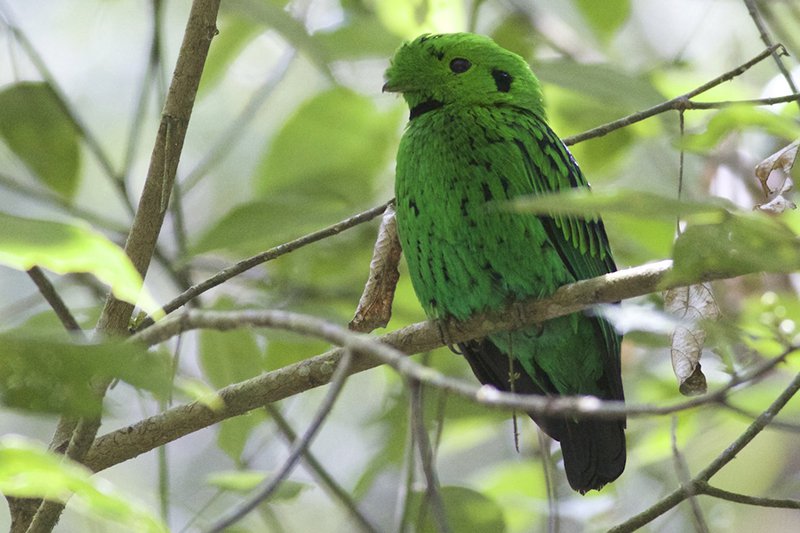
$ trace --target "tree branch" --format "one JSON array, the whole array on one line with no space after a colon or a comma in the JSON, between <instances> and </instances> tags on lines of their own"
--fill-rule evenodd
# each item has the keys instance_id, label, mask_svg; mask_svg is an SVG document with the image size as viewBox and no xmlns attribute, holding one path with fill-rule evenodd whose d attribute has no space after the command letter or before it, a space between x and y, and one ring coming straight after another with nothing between
<instances>
[{"instance_id":1,"label":"tree branch","mask_svg":"<svg viewBox=\"0 0 800 533\"><path fill-rule=\"evenodd\" d=\"M593 305L647 294L670 286L663 281L670 270L671 261L632 268L565 286L548 298L517 303L502 312L480 315L462 323L417 323L377 338L352 332L340 326L309 317L281 311L248 311L233 313L191 311L170 317L133 337L131 341L155 344L188 329L203 327L226 329L248 326L281 328L316 337L350 348L360 355L354 358L350 372L360 372L387 362L404 375L495 408L512 408L546 414L566 414L609 418L649 414L662 415L720 400L732 386L762 373L776 363L772 360L746 377L736 377L720 391L669 406L626 406L621 402L603 401L590 397L542 397L517 395L474 385L442 375L407 358L404 354L428 351L445 345L440 331L447 331L448 342L458 342L572 313ZM86 459L86 465L97 471L119 463L210 425L329 382L343 350L334 350L224 388L218 392L225 406L216 412L198 401L174 407L159 414L98 438ZM698 278L708 280L716 277L709 274Z\"/></svg>"},{"instance_id":2,"label":"tree branch","mask_svg":"<svg viewBox=\"0 0 800 533\"><path fill-rule=\"evenodd\" d=\"M623 523L609 530L609 533L625 533L635 531L671 509L690 496L699 492L701 486L708 483L709 479L727 464L769 424L777 414L800 389L800 374L797 374L790 384L762 414L729 446L689 483L682 486L646 510Z\"/></svg>"},{"instance_id":3,"label":"tree branch","mask_svg":"<svg viewBox=\"0 0 800 533\"><path fill-rule=\"evenodd\" d=\"M170 314L201 294L250 269L307 245L337 234L379 216L393 200L390 201L357 214L332 225L277 246L241 261L224 269L207 279L191 287L162 307L165 314ZM147 317L136 327L136 331L141 331L151 326L154 322L151 317Z\"/></svg>"},{"instance_id":4,"label":"tree branch","mask_svg":"<svg viewBox=\"0 0 800 533\"><path fill-rule=\"evenodd\" d=\"M593 138L603 136L613 131L633 124L669 110L675 110L690 109L693 103L689 103L692 98L738 76L759 62L777 53L787 54L781 45L772 45L758 55L745 63L682 95L661 103L642 111L597 127L577 135L571 136L563 139L565 145L569 146Z\"/></svg>"},{"instance_id":5,"label":"tree branch","mask_svg":"<svg viewBox=\"0 0 800 533\"><path fill-rule=\"evenodd\" d=\"M219 533L240 520L272 496L279 486L286 478L308 448L332 409L334 404L350 373L349 367L353 358L353 353L346 349L344 354L337 364L327 393L314 418L301 438L293 443L291 452L276 475L259 489L253 496L221 518L208 529L208 533Z\"/></svg>"},{"instance_id":6,"label":"tree branch","mask_svg":"<svg viewBox=\"0 0 800 533\"><path fill-rule=\"evenodd\" d=\"M199 83L211 41L217 30L215 24L220 0L195 0L191 8L172 80L166 100L145 184L124 250L143 279L154 253L158 236L162 225ZM125 333L134 307L130 304L119 300L109 294L97 325L99 334L114 335ZM13 508L11 512L14 517L13 531L48 532L55 526L64 506L60 503L44 501L28 527L26 516L18 521ZM65 455L71 459L81 462L93 442L100 425L100 419L82 419L77 423ZM95 384L96 393L102 397L109 384L105 382Z\"/></svg>"}]
</instances>

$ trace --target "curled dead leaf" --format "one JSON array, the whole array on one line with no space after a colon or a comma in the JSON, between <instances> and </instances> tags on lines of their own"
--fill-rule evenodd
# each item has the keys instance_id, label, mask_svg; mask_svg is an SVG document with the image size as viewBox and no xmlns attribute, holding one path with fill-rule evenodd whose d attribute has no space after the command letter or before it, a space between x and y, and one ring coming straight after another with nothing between
<instances>
[{"instance_id":1,"label":"curled dead leaf","mask_svg":"<svg viewBox=\"0 0 800 533\"><path fill-rule=\"evenodd\" d=\"M674 372L678 380L680 392L684 395L691 396L705 393L707 389L706 379L701 370L700 360L706 337L706 333L699 321L718 319L720 312L715 301L709 284L698 284L669 290L665 294L665 309L681 320L681 324L676 327L671 335L671 359Z\"/></svg>"},{"instance_id":2,"label":"curled dead leaf","mask_svg":"<svg viewBox=\"0 0 800 533\"><path fill-rule=\"evenodd\" d=\"M767 201L765 205L769 204L775 195L782 195L791 189L791 172L797 157L800 140L797 140L766 158L755 167L755 175L760 183L764 196ZM772 173L777 170L782 174L781 186L772 190L767 183ZM755 206L758 208L762 206Z\"/></svg>"},{"instance_id":3,"label":"curled dead leaf","mask_svg":"<svg viewBox=\"0 0 800 533\"><path fill-rule=\"evenodd\" d=\"M386 327L391 317L391 308L395 290L399 275L398 267L402 249L397 235L394 206L390 204L384 213L374 248L370 266L370 272L353 319L349 322L349 329L361 332L370 332L379 327Z\"/></svg>"}]
</instances>

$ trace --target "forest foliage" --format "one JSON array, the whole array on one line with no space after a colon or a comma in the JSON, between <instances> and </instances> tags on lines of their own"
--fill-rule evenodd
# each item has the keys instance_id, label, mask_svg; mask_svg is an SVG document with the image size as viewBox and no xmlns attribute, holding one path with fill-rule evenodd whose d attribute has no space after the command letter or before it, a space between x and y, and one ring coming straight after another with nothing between
<instances>
[{"instance_id":1,"label":"forest foliage","mask_svg":"<svg viewBox=\"0 0 800 533\"><path fill-rule=\"evenodd\" d=\"M225 0L216 11L215 0L195 0L217 24L211 43L183 140L182 118L163 113L179 56L201 53L181 46L191 2L84 0L66 3L8 0L0 4L0 430L0 490L10 501L0 520L26 531L20 497L69 502L56 530L212 531L246 503L255 508L228 531L574 531L615 530L682 531L794 531L800 511L799 400L800 304L797 299L800 217L792 202L800 102L791 74L800 70L800 9L791 2L688 0L673 2L639 1ZM628 464L624 476L598 493L577 496L567 486L555 447L527 419L467 397L476 383L464 360L441 344L411 357L416 373L384 364L349 377L334 362L350 361L350 371L368 368L346 349L330 357L332 339L378 351L374 338L424 321L402 261L389 324L366 340L346 331L367 281L384 204L393 196L394 155L408 112L400 98L381 93L384 71L396 46L422 32L467 31L483 33L527 59L544 86L549 121L574 154L594 191L519 201L509 209L603 217L619 268L673 260L660 283L617 306L596 306L624 335L622 369L628 406ZM148 170L155 143L164 161L178 163L174 187L165 186L151 207L166 217L154 248L142 262L125 254L139 241L128 237L147 177L170 173L168 165ZM172 317L175 330L153 346L125 341L129 333L162 327ZM61 459L72 431L90 438L78 460L101 473ZM138 306L121 327L109 328L108 297ZM187 288L214 279L214 289L176 301ZM197 331L184 331L177 317L205 319ZM296 445L315 423L321 424L310 446ZM587 406L577 401L562 408L586 414ZM449 378L467 393L448 389Z\"/></svg>"}]
</instances>

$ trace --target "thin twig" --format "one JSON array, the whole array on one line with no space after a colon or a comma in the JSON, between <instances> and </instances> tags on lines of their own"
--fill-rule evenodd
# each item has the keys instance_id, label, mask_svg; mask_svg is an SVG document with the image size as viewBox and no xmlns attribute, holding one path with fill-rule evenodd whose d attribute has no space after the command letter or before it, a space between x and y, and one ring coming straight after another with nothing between
<instances>
[{"instance_id":1,"label":"thin twig","mask_svg":"<svg viewBox=\"0 0 800 533\"><path fill-rule=\"evenodd\" d=\"M401 482L398 485L398 491L396 504L397 520L397 533L406 533L410 530L411 496L413 492L413 487L416 468L416 458L415 447L413 414L409 408L408 413L406 439L404 446L404 457Z\"/></svg>"},{"instance_id":2,"label":"thin twig","mask_svg":"<svg viewBox=\"0 0 800 533\"><path fill-rule=\"evenodd\" d=\"M450 529L446 517L444 505L439 486L438 476L434 464L434 457L424 419L424 410L422 400L423 386L417 381L409 379L408 384L411 409L413 431L420 457L422 469L426 480L426 486L425 497L421 499L420 505L418 529L425 529L423 525L428 503L430 504L435 526L440 533L449 533Z\"/></svg>"},{"instance_id":3,"label":"thin twig","mask_svg":"<svg viewBox=\"0 0 800 533\"><path fill-rule=\"evenodd\" d=\"M442 346L442 340L434 323L421 323L376 338L352 332L344 328L312 317L279 311L211 312L191 311L166 320L136 336L136 340L146 341L146 334L161 333L164 328L177 332L190 327L225 329L249 326L285 329L349 347L359 353L371 354L371 357L357 357L352 366L353 374L386 362L406 376L493 408L521 410L546 415L569 415L574 417L617 418L628 416L665 415L715 402L727 396L731 388L762 376L786 357L794 347L788 349L782 356L766 362L744 375L734 375L728 384L717 391L672 405L626 405L621 402L604 401L591 397L546 397L511 394L444 376L430 368L420 366L393 347L409 352L421 352ZM333 371L342 354L341 348L220 389L218 393L224 403L223 409L212 410L199 401L178 406L125 428L110 433L99 438L86 460L87 466L97 471L119 463L188 434L221 421L329 382ZM479 316L471 326L478 337L487 335L486 316ZM541 311L530 316L544 320L553 315L552 297L539 303L550 315ZM511 314L518 320L519 314L515 309Z\"/></svg>"},{"instance_id":4,"label":"thin twig","mask_svg":"<svg viewBox=\"0 0 800 533\"><path fill-rule=\"evenodd\" d=\"M557 490L554 476L553 459L550 449L551 439L541 429L537 427L537 435L539 446L539 451L543 470L548 506L547 529L548 533L558 533L560 526L560 521Z\"/></svg>"},{"instance_id":5,"label":"thin twig","mask_svg":"<svg viewBox=\"0 0 800 533\"><path fill-rule=\"evenodd\" d=\"M786 499L765 498L749 496L720 489L702 481L696 483L698 493L737 503L762 507L796 509L800 509L800 500Z\"/></svg>"},{"instance_id":6,"label":"thin twig","mask_svg":"<svg viewBox=\"0 0 800 533\"><path fill-rule=\"evenodd\" d=\"M303 452L302 458L318 481L347 511L354 520L354 525L364 532L371 533L377 533L377 530L360 510L357 504L344 488L340 486L310 450L306 448ZM271 404L264 407L279 430L286 438L290 444L295 443L299 437L277 407Z\"/></svg>"},{"instance_id":7,"label":"thin twig","mask_svg":"<svg viewBox=\"0 0 800 533\"><path fill-rule=\"evenodd\" d=\"M67 331L74 332L80 332L81 328L65 303L44 273L37 265L26 272L38 288L41 294L49 304Z\"/></svg>"},{"instance_id":8,"label":"thin twig","mask_svg":"<svg viewBox=\"0 0 800 533\"><path fill-rule=\"evenodd\" d=\"M330 226L277 246L228 267L207 279L189 288L164 306L163 310L165 314L170 314L201 294L254 267L277 258L307 245L337 234L379 216L386 208L390 201L352 216ZM151 317L147 317L135 328L137 332L144 330L154 323Z\"/></svg>"},{"instance_id":9,"label":"thin twig","mask_svg":"<svg viewBox=\"0 0 800 533\"><path fill-rule=\"evenodd\" d=\"M673 415L671 422L671 444L675 468L680 484L687 487L688 498L695 524L695 531L702 533L708 533L709 529L693 487L688 489L691 485L691 477L690 472L684 458L679 449L677 441L677 416Z\"/></svg>"},{"instance_id":10,"label":"thin twig","mask_svg":"<svg viewBox=\"0 0 800 533\"><path fill-rule=\"evenodd\" d=\"M768 48L774 48L774 43L755 3L753 0L743 0L753 21L759 32L762 41ZM771 54L776 65L786 81L790 89L793 93L797 93L798 90L792 78L791 74L784 64L780 56L785 54L779 54L776 48ZM798 104L800 107L800 100Z\"/></svg>"},{"instance_id":11,"label":"thin twig","mask_svg":"<svg viewBox=\"0 0 800 533\"><path fill-rule=\"evenodd\" d=\"M766 427L786 404L800 389L800 374L797 374L792 381L776 399L750 426L687 485L682 486L644 511L638 514L621 524L609 530L609 533L623 533L635 531L673 508L690 495L698 491L698 484L702 485L726 465Z\"/></svg>"},{"instance_id":12,"label":"thin twig","mask_svg":"<svg viewBox=\"0 0 800 533\"><path fill-rule=\"evenodd\" d=\"M275 491L291 472L303 454L308 448L332 409L334 404L350 373L349 368L352 358L351 350L346 350L339 362L333 375L330 386L314 418L301 439L295 441L289 456L273 478L254 494L249 500L238 506L225 516L221 518L208 529L208 533L218 533L239 521L273 495Z\"/></svg>"},{"instance_id":13,"label":"thin twig","mask_svg":"<svg viewBox=\"0 0 800 533\"><path fill-rule=\"evenodd\" d=\"M747 418L751 421L757 418L758 415L740 407L734 405L726 398L719 402L720 405L730 411L743 416ZM774 420L770 425L770 429L796 433L800 433L800 424L786 422Z\"/></svg>"},{"instance_id":14,"label":"thin twig","mask_svg":"<svg viewBox=\"0 0 800 533\"><path fill-rule=\"evenodd\" d=\"M167 97L144 188L125 247L125 252L140 275L145 277L156 247L156 243L165 215L166 206L174 179L200 79L211 42L216 30L216 21L220 0L195 0L191 7L169 92ZM125 333L134 307L109 294L96 327L99 334L114 335ZM99 418L82 419L77 422L65 456L81 463L94 440L101 422ZM50 532L56 524L64 504L44 501L28 527L29 533ZM95 392L102 399L110 382L103 380L92 385ZM58 431L50 445L57 446ZM58 427L64 426L62 417Z\"/></svg>"},{"instance_id":15,"label":"thin twig","mask_svg":"<svg viewBox=\"0 0 800 533\"><path fill-rule=\"evenodd\" d=\"M567 146L593 138L599 137L621 128L628 126L669 110L676 110L685 109L692 98L738 76L756 64L778 51L784 49L779 45L775 45L768 48L755 57L741 65L682 95L656 105L650 108L630 115L587 131L580 134L562 139ZM794 89L794 93L799 92Z\"/></svg>"}]
</instances>

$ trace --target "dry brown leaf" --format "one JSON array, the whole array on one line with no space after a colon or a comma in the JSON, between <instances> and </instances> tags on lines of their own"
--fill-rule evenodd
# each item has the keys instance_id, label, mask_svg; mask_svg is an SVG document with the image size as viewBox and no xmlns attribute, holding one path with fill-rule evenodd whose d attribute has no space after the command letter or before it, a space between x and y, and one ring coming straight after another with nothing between
<instances>
[{"instance_id":1,"label":"dry brown leaf","mask_svg":"<svg viewBox=\"0 0 800 533\"><path fill-rule=\"evenodd\" d=\"M798 147L800 147L800 140L798 140L776 152L765 159L755 167L755 175L761 185L765 198L769 201L773 195L783 193L791 188L786 186L787 181L791 182L790 175L798 154ZM768 180L775 170L782 171L784 180L781 187L773 190L768 185Z\"/></svg>"},{"instance_id":2,"label":"dry brown leaf","mask_svg":"<svg viewBox=\"0 0 800 533\"><path fill-rule=\"evenodd\" d=\"M719 317L720 312L715 301L709 284L699 284L686 287L671 289L665 293L665 309L680 319L681 323L676 327L671 336L671 358L674 372L678 380L680 392L687 396L691 396L705 393L707 389L706 379L701 370L700 359L706 336L706 332L699 323L702 320L714 320Z\"/></svg>"},{"instance_id":3,"label":"dry brown leaf","mask_svg":"<svg viewBox=\"0 0 800 533\"><path fill-rule=\"evenodd\" d=\"M401 254L401 246L397 235L394 206L390 204L384 213L374 248L370 266L370 273L353 319L349 322L349 329L361 332L370 332L379 327L386 327L391 317L391 308L394 294L399 275L398 266Z\"/></svg>"}]
</instances>

